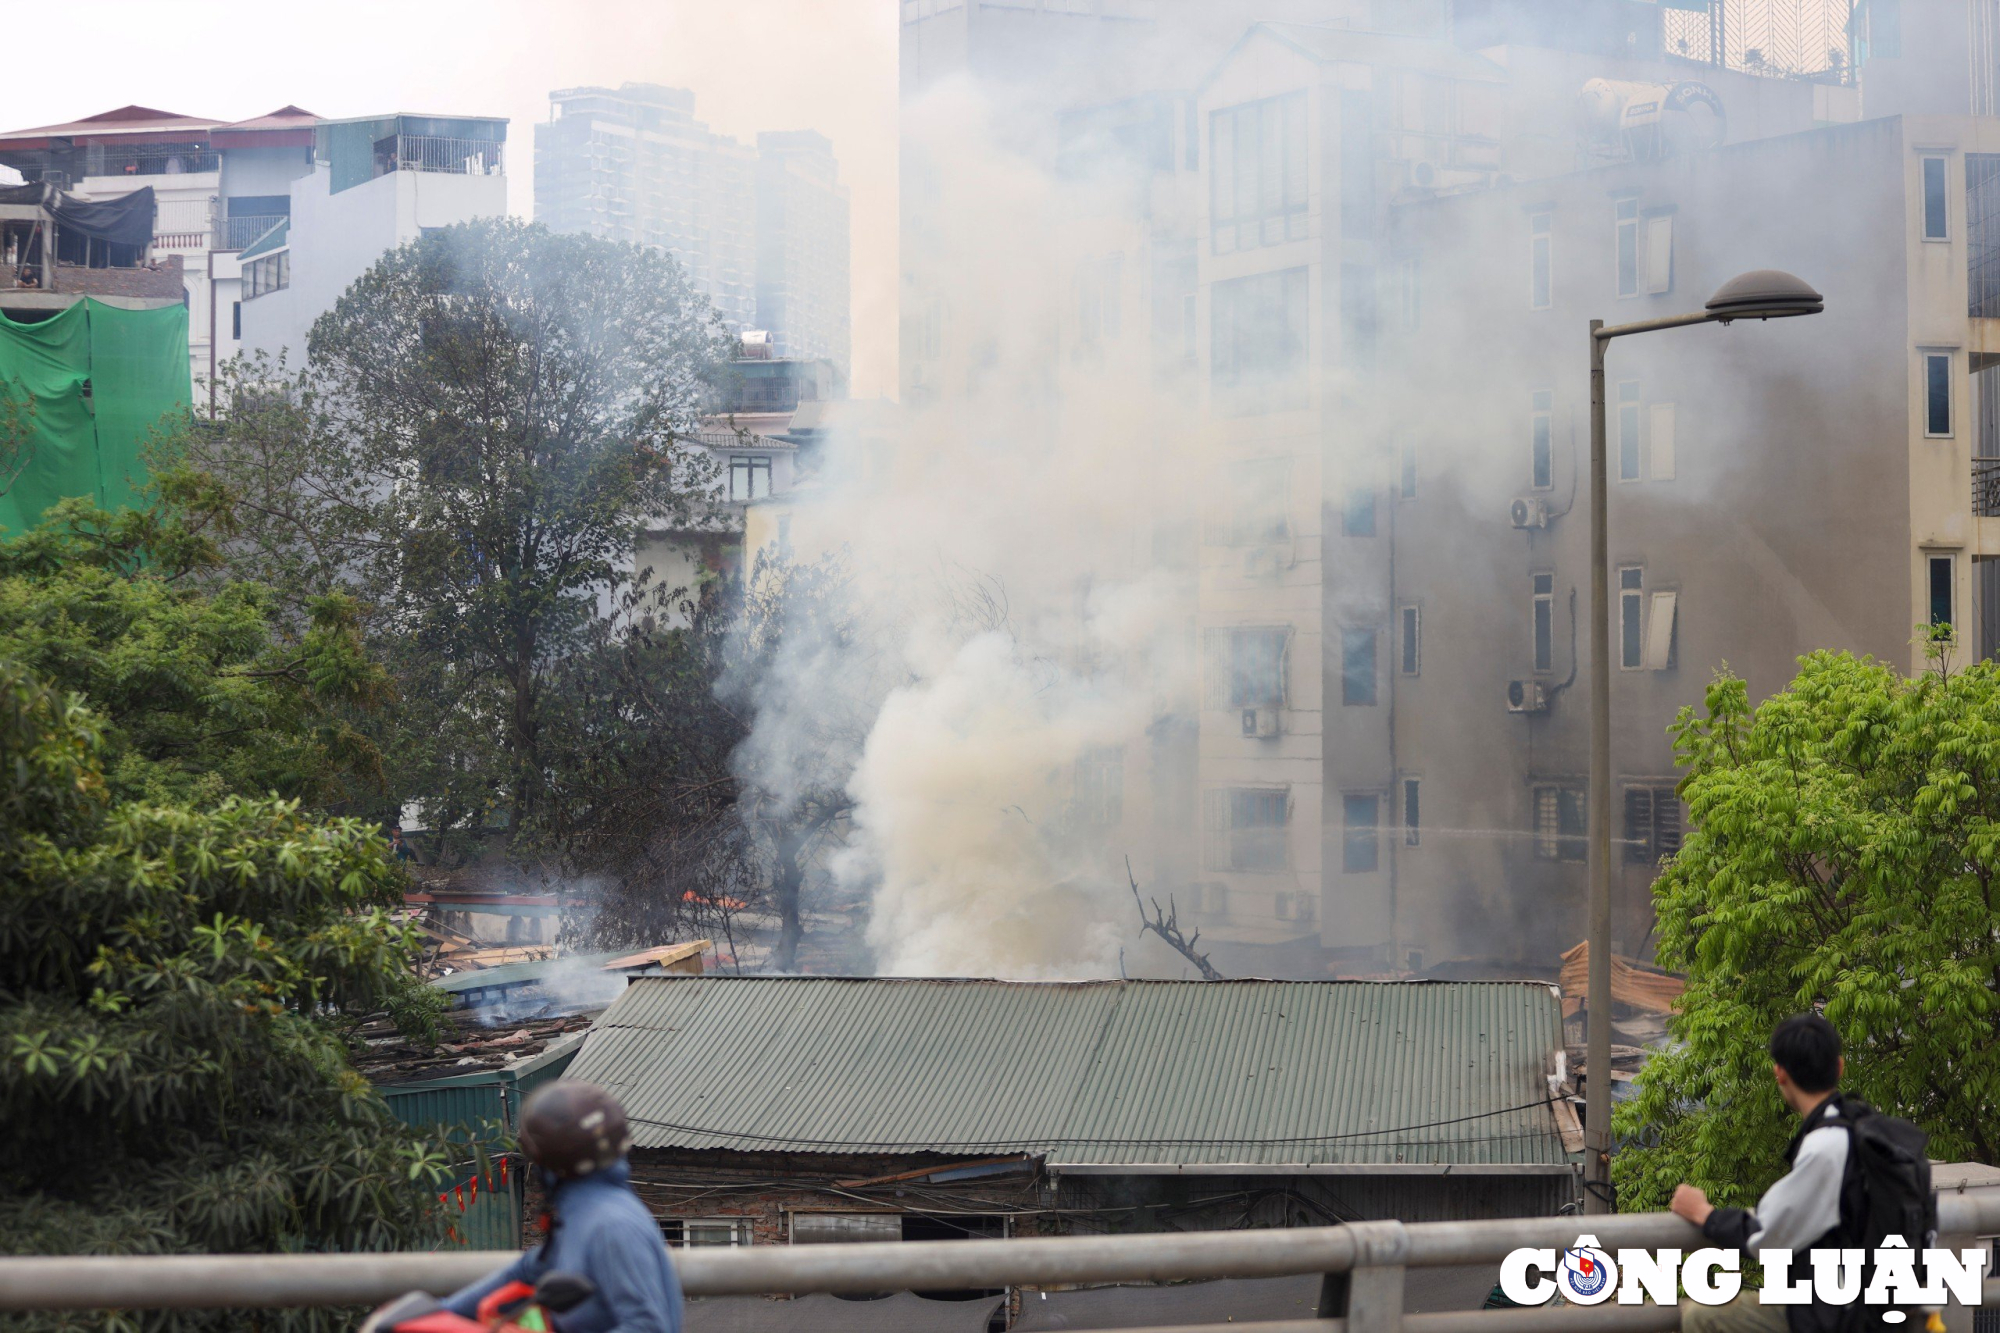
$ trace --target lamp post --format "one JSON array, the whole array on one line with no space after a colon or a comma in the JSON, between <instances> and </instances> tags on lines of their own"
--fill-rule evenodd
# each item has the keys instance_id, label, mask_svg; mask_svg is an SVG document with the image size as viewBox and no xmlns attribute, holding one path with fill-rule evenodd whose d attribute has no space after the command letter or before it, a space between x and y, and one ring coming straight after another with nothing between
<instances>
[{"instance_id":1,"label":"lamp post","mask_svg":"<svg viewBox=\"0 0 2000 1333\"><path fill-rule=\"evenodd\" d=\"M1595 1213L1610 1212L1611 1087L1610 1070L1611 1021L1610 644L1608 561L1605 354L1612 339L1690 325L1820 314L1824 298L1800 279L1778 270L1761 270L1743 274L1724 284L1699 312L1612 326L1590 320L1591 454L1591 612L1592 654L1588 825L1589 831L1588 987L1586 1068L1585 1211Z\"/></svg>"}]
</instances>

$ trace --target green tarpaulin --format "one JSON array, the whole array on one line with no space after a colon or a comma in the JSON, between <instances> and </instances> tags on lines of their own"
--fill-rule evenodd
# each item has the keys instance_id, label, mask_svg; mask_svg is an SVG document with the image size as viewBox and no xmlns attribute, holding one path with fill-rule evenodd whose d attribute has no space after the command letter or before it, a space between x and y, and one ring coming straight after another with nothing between
<instances>
[{"instance_id":1,"label":"green tarpaulin","mask_svg":"<svg viewBox=\"0 0 2000 1333\"><path fill-rule=\"evenodd\" d=\"M0 527L16 533L33 526L44 510L61 499L83 495L112 510L130 504L145 476L140 454L149 436L169 412L186 411L191 398L187 314L184 305L134 311L86 299L38 323L19 323L0 313L0 385L16 403L32 402L31 426L20 454L0 458L0 486L11 480L0 500Z\"/></svg>"}]
</instances>

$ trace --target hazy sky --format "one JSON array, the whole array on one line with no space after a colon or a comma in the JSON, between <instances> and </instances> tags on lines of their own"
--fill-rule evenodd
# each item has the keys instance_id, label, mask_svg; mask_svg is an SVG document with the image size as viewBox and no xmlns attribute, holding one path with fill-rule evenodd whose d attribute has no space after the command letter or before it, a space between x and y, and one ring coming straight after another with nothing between
<instances>
[{"instance_id":1,"label":"hazy sky","mask_svg":"<svg viewBox=\"0 0 2000 1333\"><path fill-rule=\"evenodd\" d=\"M759 130L813 128L830 137L852 196L854 393L894 394L896 377L896 1L892 0L344 0L297 0L247 11L239 4L98 0L90 6L89 60L13 62L0 85L0 130L61 122L132 103L193 115L241 120L292 103L329 118L404 111L508 116L512 211L532 215L532 122L546 118L551 88L645 80L694 90L698 118L749 143Z\"/></svg>"}]
</instances>

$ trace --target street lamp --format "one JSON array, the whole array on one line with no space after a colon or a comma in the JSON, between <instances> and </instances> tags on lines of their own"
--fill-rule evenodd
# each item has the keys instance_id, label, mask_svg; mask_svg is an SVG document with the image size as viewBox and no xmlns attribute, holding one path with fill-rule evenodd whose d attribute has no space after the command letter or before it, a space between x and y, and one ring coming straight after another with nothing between
<instances>
[{"instance_id":1,"label":"street lamp","mask_svg":"<svg viewBox=\"0 0 2000 1333\"><path fill-rule=\"evenodd\" d=\"M1610 1057L1611 1033L1610 640L1608 564L1605 356L1609 342L1620 337L1689 325L1817 314L1824 309L1824 297L1800 279L1775 269L1744 273L1723 284L1700 312L1607 327L1602 320L1590 320L1591 432L1591 594L1592 653L1588 829L1589 834L1588 1005L1585 1164L1586 1212L1610 1212L1609 1172L1611 1101Z\"/></svg>"}]
</instances>

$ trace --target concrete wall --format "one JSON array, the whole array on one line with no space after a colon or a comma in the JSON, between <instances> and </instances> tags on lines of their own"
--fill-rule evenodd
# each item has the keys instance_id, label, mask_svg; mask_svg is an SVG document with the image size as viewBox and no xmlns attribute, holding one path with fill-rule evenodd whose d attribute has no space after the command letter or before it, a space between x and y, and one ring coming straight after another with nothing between
<instances>
[{"instance_id":1,"label":"concrete wall","mask_svg":"<svg viewBox=\"0 0 2000 1333\"><path fill-rule=\"evenodd\" d=\"M338 193L328 194L329 171L323 166L293 184L288 244L291 254L291 286L243 303L243 348L273 356L288 348L293 367L301 362L312 322L334 305L341 294L388 250L418 237L423 230L506 213L506 177L399 171L388 173Z\"/></svg>"}]
</instances>

